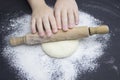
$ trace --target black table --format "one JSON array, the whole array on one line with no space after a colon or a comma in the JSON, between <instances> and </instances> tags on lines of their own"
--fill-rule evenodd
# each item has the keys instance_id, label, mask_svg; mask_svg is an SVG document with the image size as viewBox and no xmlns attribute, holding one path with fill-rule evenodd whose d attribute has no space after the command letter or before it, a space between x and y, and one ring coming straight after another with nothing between
<instances>
[{"instance_id":1,"label":"black table","mask_svg":"<svg viewBox=\"0 0 120 80\"><path fill-rule=\"evenodd\" d=\"M102 21L104 21L104 25L105 24L109 25L110 29L110 32L111 36L109 41L108 42L108 47L104 50L105 54L102 56L101 57L98 61L100 65L100 67L94 72L89 72L86 74L82 74L81 76L83 77L79 77L79 74L77 80L120 80L120 0L77 0L78 5L79 9L83 10L83 11L88 13L92 15ZM15 74L14 69L14 68L9 67L9 65L7 61L8 60L4 58L1 53L2 53L4 46L5 48L5 44L4 40L5 36L9 34L11 32L11 28L10 30L7 30L7 27L9 27L8 22L9 24L9 19L20 16L24 14L31 14L31 10L27 2L27 0L0 0L0 38L1 36L0 41L0 80L18 80L18 75ZM46 0L49 5L54 5L55 1L50 0ZM2 28L2 26L7 26L4 28Z\"/></svg>"}]
</instances>

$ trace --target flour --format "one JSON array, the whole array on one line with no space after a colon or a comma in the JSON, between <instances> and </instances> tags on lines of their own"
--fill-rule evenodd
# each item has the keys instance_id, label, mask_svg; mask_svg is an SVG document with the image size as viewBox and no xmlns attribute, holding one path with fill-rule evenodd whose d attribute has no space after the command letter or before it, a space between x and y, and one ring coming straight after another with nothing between
<instances>
[{"instance_id":1,"label":"flour","mask_svg":"<svg viewBox=\"0 0 120 80\"><path fill-rule=\"evenodd\" d=\"M21 45L21 46L12 47L7 43L7 45L4 49L3 56L8 59L10 66L14 68L18 71L18 75L23 76L28 80L76 80L78 74L79 72L79 76L82 72L89 71L87 70L92 71L96 68L98 67L98 63L95 60L105 53L103 51L105 47L106 49L107 44L106 44L109 39L110 35L108 34L104 35L94 35L90 37L80 40L78 49L77 50L73 55L67 58L61 59L50 58L50 57L45 54L42 50L40 45L32 46ZM31 16L29 15L25 15L20 17L19 17L16 19L11 19L10 24L10 25L15 31L7 36L6 37L6 42L7 42L11 36L22 36L29 32L31 32L30 27L30 22ZM79 25L84 26L96 26L102 24L100 23L102 22L97 19L86 13L82 12L80 12L80 20ZM103 39L101 40L98 39Z\"/></svg>"}]
</instances>

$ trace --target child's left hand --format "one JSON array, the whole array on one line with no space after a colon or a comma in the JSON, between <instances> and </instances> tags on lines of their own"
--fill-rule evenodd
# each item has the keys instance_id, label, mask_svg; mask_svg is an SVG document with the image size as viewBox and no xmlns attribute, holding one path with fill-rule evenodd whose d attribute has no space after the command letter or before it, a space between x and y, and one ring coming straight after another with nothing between
<instances>
[{"instance_id":1,"label":"child's left hand","mask_svg":"<svg viewBox=\"0 0 120 80\"><path fill-rule=\"evenodd\" d=\"M69 30L68 29L68 28L72 28L75 24L78 24L79 20L78 11L78 7L75 0L57 0L55 5L54 8L55 12L55 16L58 28L58 29L62 29L61 28L65 31Z\"/></svg>"}]
</instances>

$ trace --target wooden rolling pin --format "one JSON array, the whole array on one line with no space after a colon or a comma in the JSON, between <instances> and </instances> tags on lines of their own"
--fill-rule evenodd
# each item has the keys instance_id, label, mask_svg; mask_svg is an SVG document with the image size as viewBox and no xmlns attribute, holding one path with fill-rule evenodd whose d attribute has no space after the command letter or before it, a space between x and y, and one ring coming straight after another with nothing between
<instances>
[{"instance_id":1,"label":"wooden rolling pin","mask_svg":"<svg viewBox=\"0 0 120 80\"><path fill-rule=\"evenodd\" d=\"M65 32L66 31L60 30L55 34L54 34L50 37L45 36L44 38L40 38L38 34L39 33L33 34L28 34L22 37L16 37L10 38L10 44L13 46L24 44L31 45L44 43L49 42L61 41L66 40L72 40L84 38L94 34L105 34L109 32L109 29L107 25L100 25L102 26L94 27L75 27L72 29Z\"/></svg>"}]
</instances>

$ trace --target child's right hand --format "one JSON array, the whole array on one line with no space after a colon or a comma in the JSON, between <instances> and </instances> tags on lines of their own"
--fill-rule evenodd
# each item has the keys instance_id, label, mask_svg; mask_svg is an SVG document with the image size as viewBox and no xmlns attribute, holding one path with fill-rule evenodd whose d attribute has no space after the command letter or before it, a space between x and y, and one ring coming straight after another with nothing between
<instances>
[{"instance_id":1,"label":"child's right hand","mask_svg":"<svg viewBox=\"0 0 120 80\"><path fill-rule=\"evenodd\" d=\"M31 24L32 32L35 33L37 32L37 29L39 34L41 37L45 37L44 36L46 33L49 38L52 34L52 33L56 33L57 32L57 28L56 21L54 15L53 9L52 9L45 4L42 4L42 5L35 7L32 12L32 17Z\"/></svg>"}]
</instances>

